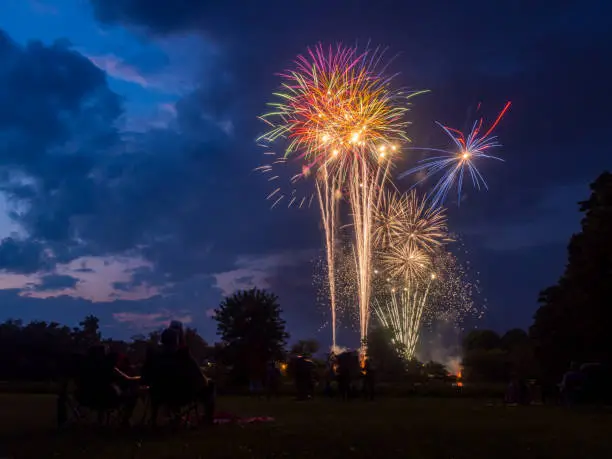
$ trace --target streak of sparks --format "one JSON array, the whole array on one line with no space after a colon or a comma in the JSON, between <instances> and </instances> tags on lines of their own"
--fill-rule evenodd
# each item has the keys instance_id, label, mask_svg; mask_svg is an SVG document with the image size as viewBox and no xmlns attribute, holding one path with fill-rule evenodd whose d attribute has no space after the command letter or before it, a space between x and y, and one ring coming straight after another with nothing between
<instances>
[{"instance_id":1,"label":"streak of sparks","mask_svg":"<svg viewBox=\"0 0 612 459\"><path fill-rule=\"evenodd\" d=\"M418 281L409 281L398 288L392 287L386 299L375 299L373 304L375 313L381 324L391 332L394 343L405 359L410 360L414 357L421 330L421 322L428 303L430 289L436 278L435 274L431 274L428 278Z\"/></svg>"},{"instance_id":2,"label":"streak of sparks","mask_svg":"<svg viewBox=\"0 0 612 459\"><path fill-rule=\"evenodd\" d=\"M336 346L336 314L337 316L336 278L335 274L336 264L335 249L336 251L337 217L338 202L337 195L337 177L327 175L327 169L322 170L323 178L316 181L316 188L324 231L325 237L327 276L329 289L330 305L332 324L332 340L333 346Z\"/></svg>"}]
</instances>

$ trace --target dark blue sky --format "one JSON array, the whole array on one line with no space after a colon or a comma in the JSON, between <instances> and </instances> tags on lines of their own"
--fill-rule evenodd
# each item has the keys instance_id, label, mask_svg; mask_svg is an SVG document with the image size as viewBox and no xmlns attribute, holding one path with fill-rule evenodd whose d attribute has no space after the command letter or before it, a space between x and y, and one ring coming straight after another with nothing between
<instances>
[{"instance_id":1,"label":"dark blue sky","mask_svg":"<svg viewBox=\"0 0 612 459\"><path fill-rule=\"evenodd\" d=\"M444 145L434 120L464 127L478 101L492 117L507 99L514 104L497 132L504 146L500 153L507 162L482 165L491 188L487 193L468 190L459 210L452 201L451 227L462 236L474 274L478 275L488 309L482 325L501 329L530 324L539 291L556 280L564 267L566 242L581 220L575 203L588 195L588 183L612 163L608 141L612 119L612 58L612 6L605 0L414 2L384 1L264 1L208 2L197 0L3 0L0 13L0 316L75 322L90 312L101 317L105 334L123 337L163 324L172 316L194 324L212 341L215 327L207 315L230 290L255 284L278 292L293 336L330 340L311 283L311 260L322 243L315 210L268 209L266 182L251 170L261 163L261 151L253 141L264 127L256 120L279 81L274 74L289 66L296 55L318 42L370 43L389 47L398 85L433 91L414 102L409 135L417 146Z\"/></svg>"}]
</instances>

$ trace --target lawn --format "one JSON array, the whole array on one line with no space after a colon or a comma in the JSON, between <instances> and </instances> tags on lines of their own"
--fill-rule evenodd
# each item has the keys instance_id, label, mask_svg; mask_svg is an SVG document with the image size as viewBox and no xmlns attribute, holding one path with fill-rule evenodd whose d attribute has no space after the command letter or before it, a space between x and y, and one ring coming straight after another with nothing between
<instances>
[{"instance_id":1,"label":"lawn","mask_svg":"<svg viewBox=\"0 0 612 459\"><path fill-rule=\"evenodd\" d=\"M597 458L612 457L612 442L608 438L612 428L612 411L603 409L568 409L557 407L505 407L482 400L421 398L383 399L373 402L358 400L348 403L332 400L320 399L309 402L296 402L288 398L269 401L240 397L219 399L220 409L242 415L267 415L275 417L276 422L254 425L225 425L174 432L141 428L124 431L88 427L57 432L54 423L54 397L47 395L18 395L2 394L0 398L0 458L74 458L78 457L122 459L202 458L307 458L374 457L380 459L395 458L556 458Z\"/></svg>"}]
</instances>

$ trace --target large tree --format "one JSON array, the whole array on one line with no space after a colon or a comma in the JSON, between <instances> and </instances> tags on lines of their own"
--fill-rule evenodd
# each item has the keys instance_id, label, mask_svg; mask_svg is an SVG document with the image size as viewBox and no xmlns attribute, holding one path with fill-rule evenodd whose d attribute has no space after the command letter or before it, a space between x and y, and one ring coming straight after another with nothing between
<instances>
[{"instance_id":1,"label":"large tree","mask_svg":"<svg viewBox=\"0 0 612 459\"><path fill-rule=\"evenodd\" d=\"M235 376L243 380L247 377L259 377L264 370L266 362L271 359L282 357L288 336L285 330L285 322L281 317L281 310L277 296L271 293L257 289L236 292L223 300L215 313L214 318L217 322L217 330L225 345L225 360L234 367Z\"/></svg>"},{"instance_id":2,"label":"large tree","mask_svg":"<svg viewBox=\"0 0 612 459\"><path fill-rule=\"evenodd\" d=\"M568 261L565 271L556 285L550 287L541 292L539 300L541 305L535 315L535 320L530 332L537 345L537 352L541 365L551 379L558 377L571 361L581 362L596 361L612 363L612 341L609 336L612 316L612 174L607 172L599 176L591 185L591 195L589 199L580 203L580 211L584 213L580 232L572 236L568 248Z\"/></svg>"}]
</instances>

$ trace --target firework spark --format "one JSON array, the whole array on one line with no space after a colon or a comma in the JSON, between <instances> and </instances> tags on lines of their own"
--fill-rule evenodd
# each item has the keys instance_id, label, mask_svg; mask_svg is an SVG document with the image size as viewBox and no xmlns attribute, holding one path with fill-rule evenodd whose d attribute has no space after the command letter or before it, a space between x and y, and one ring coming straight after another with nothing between
<instances>
[{"instance_id":1,"label":"firework spark","mask_svg":"<svg viewBox=\"0 0 612 459\"><path fill-rule=\"evenodd\" d=\"M475 164L480 159L494 159L502 162L503 159L489 154L489 150L501 146L496 137L491 135L511 105L508 101L491 126L483 134L483 118L475 121L470 132L467 136L459 130L437 123L452 140L457 149L451 151L429 148L416 148L414 149L434 152L441 154L421 160L417 166L401 174L400 178L421 172L425 172L425 177L417 183L442 173L432 190L431 195L432 206L443 203L452 187L456 184L457 189L458 203L460 203L464 177L468 173L475 188L479 190L483 187L488 190L487 183Z\"/></svg>"},{"instance_id":2,"label":"firework spark","mask_svg":"<svg viewBox=\"0 0 612 459\"><path fill-rule=\"evenodd\" d=\"M432 261L431 256L426 252L413 243L408 242L406 243L392 246L386 251L381 254L381 260L386 267L388 274L391 278L397 278L409 281L413 279L421 279L431 269Z\"/></svg>"}]
</instances>

